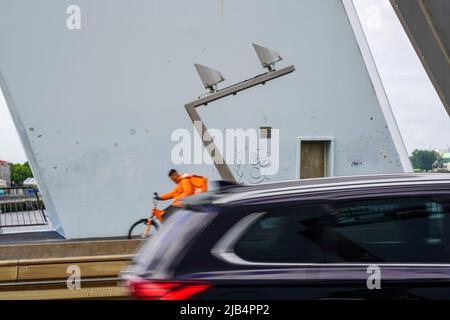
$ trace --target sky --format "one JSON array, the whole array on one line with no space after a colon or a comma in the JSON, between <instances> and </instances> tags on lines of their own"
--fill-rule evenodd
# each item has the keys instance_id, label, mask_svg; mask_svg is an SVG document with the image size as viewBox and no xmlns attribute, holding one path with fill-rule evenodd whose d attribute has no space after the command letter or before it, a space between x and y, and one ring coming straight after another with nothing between
<instances>
[{"instance_id":1,"label":"sky","mask_svg":"<svg viewBox=\"0 0 450 320\"><path fill-rule=\"evenodd\" d=\"M415 149L450 149L450 119L404 31L388 0L354 0L355 5L376 63L404 142L409 154ZM10 162L26 162L26 157L2 94L0 94L0 159Z\"/></svg>"},{"instance_id":2,"label":"sky","mask_svg":"<svg viewBox=\"0 0 450 320\"><path fill-rule=\"evenodd\" d=\"M450 118L437 94L392 7L388 0L353 0L357 10L389 100L405 145L409 153L416 149L450 149Z\"/></svg>"}]
</instances>

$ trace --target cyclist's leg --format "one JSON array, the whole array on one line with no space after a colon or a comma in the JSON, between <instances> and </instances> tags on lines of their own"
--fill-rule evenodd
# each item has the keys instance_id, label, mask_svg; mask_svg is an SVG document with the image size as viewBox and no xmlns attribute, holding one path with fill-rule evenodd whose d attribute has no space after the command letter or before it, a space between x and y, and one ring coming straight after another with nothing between
<instances>
[{"instance_id":1,"label":"cyclist's leg","mask_svg":"<svg viewBox=\"0 0 450 320\"><path fill-rule=\"evenodd\" d=\"M147 219L146 226L144 233L144 235L142 236L147 237L150 233L151 227L153 222L152 221L151 219Z\"/></svg>"}]
</instances>

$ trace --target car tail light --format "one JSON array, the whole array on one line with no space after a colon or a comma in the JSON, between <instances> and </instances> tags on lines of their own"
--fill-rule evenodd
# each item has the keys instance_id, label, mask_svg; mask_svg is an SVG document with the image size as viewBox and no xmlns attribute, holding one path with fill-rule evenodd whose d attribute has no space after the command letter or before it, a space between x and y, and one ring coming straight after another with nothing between
<instances>
[{"instance_id":1,"label":"car tail light","mask_svg":"<svg viewBox=\"0 0 450 320\"><path fill-rule=\"evenodd\" d=\"M145 300L184 300L189 298L196 294L206 290L212 285L204 282L190 281L150 281L138 278L140 279L132 279L128 284L134 297Z\"/></svg>"}]
</instances>

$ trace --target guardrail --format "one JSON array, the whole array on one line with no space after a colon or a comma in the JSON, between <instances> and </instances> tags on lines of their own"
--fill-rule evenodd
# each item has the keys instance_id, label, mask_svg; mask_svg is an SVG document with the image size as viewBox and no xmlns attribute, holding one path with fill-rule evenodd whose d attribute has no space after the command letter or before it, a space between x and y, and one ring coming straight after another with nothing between
<instances>
[{"instance_id":1,"label":"guardrail","mask_svg":"<svg viewBox=\"0 0 450 320\"><path fill-rule=\"evenodd\" d=\"M45 213L45 207L43 202L40 197L38 190L32 187L2 187L0 190L0 228L9 227L37 226L42 225L47 225L48 223Z\"/></svg>"},{"instance_id":2,"label":"guardrail","mask_svg":"<svg viewBox=\"0 0 450 320\"><path fill-rule=\"evenodd\" d=\"M57 299L129 299L130 295L126 288L121 285L119 277L120 272L126 268L144 240L134 240L117 239L113 240L98 240L68 241L14 245L0 245L0 300ZM68 289L67 282L72 274L74 265L79 267L80 289Z\"/></svg>"},{"instance_id":3,"label":"guardrail","mask_svg":"<svg viewBox=\"0 0 450 320\"><path fill-rule=\"evenodd\" d=\"M12 282L38 280L65 279L70 276L69 267L75 265L79 267L81 272L81 277L85 278L100 277L106 277L117 276L129 263L134 255L110 255L108 256L95 256L75 257L61 258L39 259L25 259L0 261L0 282Z\"/></svg>"},{"instance_id":4,"label":"guardrail","mask_svg":"<svg viewBox=\"0 0 450 320\"><path fill-rule=\"evenodd\" d=\"M110 299L125 298L130 295L125 288L118 285L118 276L121 271L127 267L134 255L129 255L88 256L78 257L59 258L41 259L25 259L0 261L0 300L4 300L53 299ZM78 289L68 289L66 281L71 275L69 267L76 265L80 270L80 277L81 287Z\"/></svg>"}]
</instances>

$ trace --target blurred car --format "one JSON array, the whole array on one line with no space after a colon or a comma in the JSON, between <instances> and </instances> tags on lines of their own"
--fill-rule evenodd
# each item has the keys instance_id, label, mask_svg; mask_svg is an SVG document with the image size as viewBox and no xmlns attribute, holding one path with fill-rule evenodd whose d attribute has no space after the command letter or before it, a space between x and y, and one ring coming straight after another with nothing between
<instances>
[{"instance_id":1,"label":"blurred car","mask_svg":"<svg viewBox=\"0 0 450 320\"><path fill-rule=\"evenodd\" d=\"M210 299L221 300L252 299L256 300L275 299L450 299L450 174L405 174L324 178L248 186L229 186L188 199L186 205L167 220L159 233L144 244L129 267L120 277L137 299Z\"/></svg>"}]
</instances>

